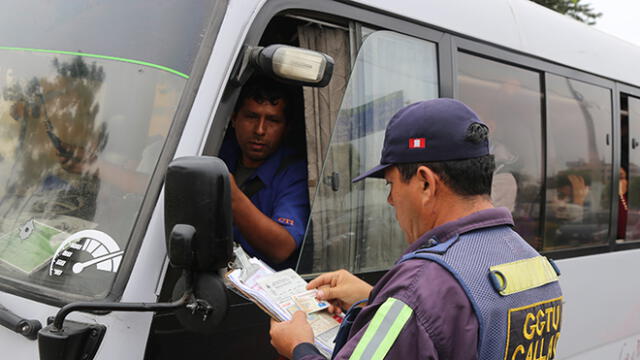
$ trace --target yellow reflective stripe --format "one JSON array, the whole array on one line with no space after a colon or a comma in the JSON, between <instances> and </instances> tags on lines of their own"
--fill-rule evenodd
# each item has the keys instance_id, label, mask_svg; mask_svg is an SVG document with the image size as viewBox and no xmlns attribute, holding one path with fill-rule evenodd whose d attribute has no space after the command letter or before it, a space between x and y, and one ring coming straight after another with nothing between
<instances>
[{"instance_id":1,"label":"yellow reflective stripe","mask_svg":"<svg viewBox=\"0 0 640 360\"><path fill-rule=\"evenodd\" d=\"M558 276L546 257L541 256L531 258L490 267L490 271L495 274L501 286L502 290L497 291L502 295L508 295L535 288L558 280Z\"/></svg>"},{"instance_id":2,"label":"yellow reflective stripe","mask_svg":"<svg viewBox=\"0 0 640 360\"><path fill-rule=\"evenodd\" d=\"M393 298L388 298L380 307L376 312L367 329L350 357L350 360L356 360L383 359L395 341L404 326L412 314L412 309L401 301Z\"/></svg>"}]
</instances>

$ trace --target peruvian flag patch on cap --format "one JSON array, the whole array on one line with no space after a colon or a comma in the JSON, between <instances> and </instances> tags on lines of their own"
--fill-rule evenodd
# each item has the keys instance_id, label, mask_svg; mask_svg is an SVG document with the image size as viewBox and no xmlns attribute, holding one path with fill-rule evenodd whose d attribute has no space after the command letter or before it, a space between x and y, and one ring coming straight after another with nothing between
<instances>
[{"instance_id":1,"label":"peruvian flag patch on cap","mask_svg":"<svg viewBox=\"0 0 640 360\"><path fill-rule=\"evenodd\" d=\"M425 148L426 147L426 143L425 138L410 138L409 141L409 149Z\"/></svg>"}]
</instances>

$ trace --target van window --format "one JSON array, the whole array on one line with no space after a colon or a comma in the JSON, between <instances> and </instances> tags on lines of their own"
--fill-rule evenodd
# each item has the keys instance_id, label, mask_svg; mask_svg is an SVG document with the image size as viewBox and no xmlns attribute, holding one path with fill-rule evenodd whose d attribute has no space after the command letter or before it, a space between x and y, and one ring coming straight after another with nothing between
<instances>
[{"instance_id":1,"label":"van window","mask_svg":"<svg viewBox=\"0 0 640 360\"><path fill-rule=\"evenodd\" d=\"M626 235L623 240L630 241L635 241L640 240L640 135L640 99L628 95L627 99L626 117L628 129L628 138L627 147L623 149L623 165L627 165L625 172L626 179L621 179L621 186L627 188L626 197L623 191L618 190L619 200L619 217L623 216L622 212L626 212Z\"/></svg>"},{"instance_id":2,"label":"van window","mask_svg":"<svg viewBox=\"0 0 640 360\"><path fill-rule=\"evenodd\" d=\"M365 37L355 61L335 122L317 181L310 222L302 250L298 268L308 272L321 272L343 268L356 272L362 272L386 269L398 258L405 246L400 239L403 235L397 224L392 207L386 202L388 191L383 180L368 179L356 184L351 184L351 179L379 163L385 127L392 115L403 106L418 101L438 97L437 51L434 43L387 31L376 31ZM306 127L310 128L309 119Z\"/></svg>"},{"instance_id":3,"label":"van window","mask_svg":"<svg viewBox=\"0 0 640 360\"><path fill-rule=\"evenodd\" d=\"M547 99L547 187L544 250L607 244L609 233L610 202L612 170L612 152L609 139L612 129L612 114L611 91L605 88L559 76L549 74L546 79Z\"/></svg>"},{"instance_id":4,"label":"van window","mask_svg":"<svg viewBox=\"0 0 640 360\"><path fill-rule=\"evenodd\" d=\"M469 105L490 128L490 149L495 158L496 168L493 176L492 199L494 206L508 208L512 213L518 233L536 248L540 249L539 222L542 184L542 110L541 73L493 61L461 52L458 56L458 79L459 99Z\"/></svg>"}]
</instances>

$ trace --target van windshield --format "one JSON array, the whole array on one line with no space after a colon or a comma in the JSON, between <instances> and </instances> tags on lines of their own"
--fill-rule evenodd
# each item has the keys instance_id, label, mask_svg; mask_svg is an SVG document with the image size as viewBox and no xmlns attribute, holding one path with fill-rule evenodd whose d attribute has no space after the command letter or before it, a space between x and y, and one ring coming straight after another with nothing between
<instances>
[{"instance_id":1,"label":"van windshield","mask_svg":"<svg viewBox=\"0 0 640 360\"><path fill-rule=\"evenodd\" d=\"M204 34L214 15L215 1L154 0L150 1L117 0L113 1L55 0L46 3L14 2L0 16L0 282L16 287L47 288L66 298L103 298L108 294L121 263L148 184L157 162Z\"/></svg>"}]
</instances>

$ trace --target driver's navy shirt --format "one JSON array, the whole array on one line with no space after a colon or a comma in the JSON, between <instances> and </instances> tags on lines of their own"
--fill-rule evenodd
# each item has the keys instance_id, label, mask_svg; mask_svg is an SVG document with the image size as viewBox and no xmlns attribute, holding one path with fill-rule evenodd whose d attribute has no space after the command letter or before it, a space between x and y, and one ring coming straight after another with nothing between
<instances>
[{"instance_id":1,"label":"driver's navy shirt","mask_svg":"<svg viewBox=\"0 0 640 360\"><path fill-rule=\"evenodd\" d=\"M297 158L294 149L282 146L271 155L253 174L246 179L244 183L251 181L257 177L261 180L264 186L250 198L253 204L265 215L280 225L288 231L296 242L296 251L284 262L277 264L273 263L267 256L252 247L234 224L234 240L241 245L248 255L261 259L276 270L288 268L295 268L298 253L302 242L310 211L309 207L307 167L307 162L301 157ZM220 151L219 156L226 164L232 174L235 174L240 157L241 151L235 139L235 137L224 142ZM287 164L283 169L280 165L285 160ZM241 188L244 184L238 184Z\"/></svg>"}]
</instances>

